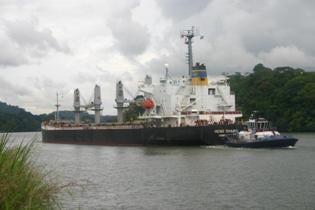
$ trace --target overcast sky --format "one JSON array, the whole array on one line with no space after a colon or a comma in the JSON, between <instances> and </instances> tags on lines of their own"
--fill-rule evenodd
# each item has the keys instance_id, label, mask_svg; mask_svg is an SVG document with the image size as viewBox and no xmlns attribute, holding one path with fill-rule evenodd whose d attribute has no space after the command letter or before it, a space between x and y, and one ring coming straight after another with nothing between
<instances>
[{"instance_id":1,"label":"overcast sky","mask_svg":"<svg viewBox=\"0 0 315 210\"><path fill-rule=\"evenodd\" d=\"M91 99L95 83L101 86L104 114L114 114L115 82L121 79L131 94L135 93L138 80L142 80L146 74L151 74L156 81L163 72L165 63L169 64L170 74L174 76L187 74L185 59L186 47L179 35L181 30L188 29L193 25L198 27L204 38L203 40L195 39L193 48L194 52L194 60L207 64L208 74L220 74L224 72L251 72L255 64L260 63L272 68L287 65L313 70L315 66L315 1L309 0L167 0L29 0L0 0L0 101L19 106L35 114L45 113L53 111L57 91L61 94L62 109L72 109L73 89L79 88L84 99L82 103Z\"/></svg>"}]
</instances>

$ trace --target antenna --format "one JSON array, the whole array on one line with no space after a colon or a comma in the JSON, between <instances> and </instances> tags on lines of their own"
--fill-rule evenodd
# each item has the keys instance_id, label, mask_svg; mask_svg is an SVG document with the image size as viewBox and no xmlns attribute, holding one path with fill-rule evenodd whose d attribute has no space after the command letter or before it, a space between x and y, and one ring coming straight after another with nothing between
<instances>
[{"instance_id":1,"label":"antenna","mask_svg":"<svg viewBox=\"0 0 315 210\"><path fill-rule=\"evenodd\" d=\"M55 104L56 108L55 117L55 121L59 121L59 106L60 108L59 99L59 95L57 91L56 96L57 103Z\"/></svg>"},{"instance_id":2,"label":"antenna","mask_svg":"<svg viewBox=\"0 0 315 210\"><path fill-rule=\"evenodd\" d=\"M199 36L201 40L202 39L205 37L201 35L200 34L196 27L192 26L191 29L185 30L184 29L181 33L181 38L185 38L185 44L189 45L188 46L188 51L187 55L188 61L188 69L189 77L191 77L192 69L193 65L193 61L192 44L192 39L197 36Z\"/></svg>"}]
</instances>

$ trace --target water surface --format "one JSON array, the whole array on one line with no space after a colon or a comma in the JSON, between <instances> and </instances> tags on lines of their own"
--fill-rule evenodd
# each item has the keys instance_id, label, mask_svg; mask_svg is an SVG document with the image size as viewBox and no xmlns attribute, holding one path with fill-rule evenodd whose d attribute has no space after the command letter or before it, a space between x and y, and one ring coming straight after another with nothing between
<instances>
[{"instance_id":1,"label":"water surface","mask_svg":"<svg viewBox=\"0 0 315 210\"><path fill-rule=\"evenodd\" d=\"M295 148L275 149L250 149L230 148L222 146L208 147L126 147L104 146L91 146L41 143L41 133L15 133L10 135L14 138L14 143L20 142L23 138L27 143L33 136L37 137L34 159L39 165L43 165L64 183L73 182L80 187L74 187L72 195L66 194L61 196L65 209L133 209L137 210L146 209L315 209L315 133L301 134L291 134L300 139Z\"/></svg>"}]
</instances>

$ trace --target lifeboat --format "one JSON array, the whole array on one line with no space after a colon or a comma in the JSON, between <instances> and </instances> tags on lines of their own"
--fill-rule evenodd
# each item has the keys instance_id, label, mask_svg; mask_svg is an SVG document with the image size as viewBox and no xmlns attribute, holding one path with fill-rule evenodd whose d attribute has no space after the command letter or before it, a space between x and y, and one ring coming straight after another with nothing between
<instances>
[{"instance_id":1,"label":"lifeboat","mask_svg":"<svg viewBox=\"0 0 315 210\"><path fill-rule=\"evenodd\" d=\"M154 102L150 99L145 99L144 101L143 99L142 106L144 109L152 109L154 106Z\"/></svg>"}]
</instances>

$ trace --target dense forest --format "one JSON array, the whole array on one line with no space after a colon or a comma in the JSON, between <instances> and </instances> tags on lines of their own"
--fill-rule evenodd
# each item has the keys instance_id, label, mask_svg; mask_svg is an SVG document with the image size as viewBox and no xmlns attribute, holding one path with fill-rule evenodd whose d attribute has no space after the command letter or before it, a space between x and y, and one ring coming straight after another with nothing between
<instances>
[{"instance_id":1,"label":"dense forest","mask_svg":"<svg viewBox=\"0 0 315 210\"><path fill-rule=\"evenodd\" d=\"M9 132L22 131L29 131L40 130L41 116L37 116L20 108L19 107L6 104L7 103L0 102L0 132L6 132L11 131Z\"/></svg>"},{"instance_id":2,"label":"dense forest","mask_svg":"<svg viewBox=\"0 0 315 210\"><path fill-rule=\"evenodd\" d=\"M315 72L307 72L301 69L294 69L290 67L279 67L272 70L272 69L265 67L261 64L257 64L254 68L252 73L246 74L236 73L230 76L230 81L231 89L236 93L236 102L237 108L243 112L245 120L249 116L252 111L256 110L263 113L265 117L272 121L275 126L281 131L315 131Z\"/></svg>"},{"instance_id":3,"label":"dense forest","mask_svg":"<svg viewBox=\"0 0 315 210\"><path fill-rule=\"evenodd\" d=\"M11 132L34 131L39 131L40 129L41 122L48 120L55 119L55 111L49 114L33 115L32 113L28 112L23 109L16 106L9 105L3 102L0 102L0 132ZM74 120L74 115L72 111L60 111L59 114L61 120ZM81 114L81 121L93 121L94 115L85 112ZM101 117L101 122L111 122L116 121L116 116L111 116L107 115Z\"/></svg>"},{"instance_id":4,"label":"dense forest","mask_svg":"<svg viewBox=\"0 0 315 210\"><path fill-rule=\"evenodd\" d=\"M229 81L231 86L231 90L235 92L237 109L242 111L244 115L244 119L248 118L252 111L256 110L262 113L267 119L271 120L276 127L281 131L315 131L315 72L308 72L301 69L294 69L290 67L280 67L273 69L268 68L259 63L254 68L252 73L243 74L237 73L229 76ZM7 131L13 132L18 131L36 131L40 130L40 125L42 121L54 119L55 113L35 115L16 106L12 106L0 101L0 132ZM124 115L125 119L129 121L136 118L141 110L137 110L136 104L131 104L134 108L135 112L126 111ZM72 111L60 111L60 118L63 120L72 120L74 116ZM86 112L81 115L81 120L86 121L93 121L94 116ZM116 121L116 116L103 116L101 122L111 122Z\"/></svg>"}]
</instances>

